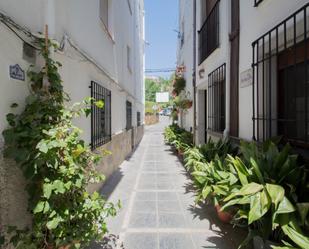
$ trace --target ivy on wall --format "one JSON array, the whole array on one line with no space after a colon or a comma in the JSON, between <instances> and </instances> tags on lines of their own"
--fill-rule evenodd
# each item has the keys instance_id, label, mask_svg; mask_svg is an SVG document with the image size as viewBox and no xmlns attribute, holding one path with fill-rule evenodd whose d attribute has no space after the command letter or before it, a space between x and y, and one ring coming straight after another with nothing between
<instances>
[{"instance_id":1,"label":"ivy on wall","mask_svg":"<svg viewBox=\"0 0 309 249\"><path fill-rule=\"evenodd\" d=\"M62 249L83 248L93 241L100 241L107 232L106 217L115 216L120 204L115 205L106 201L96 192L91 194L86 191L87 184L101 181L105 178L96 171L95 166L100 160L101 156L93 153L85 142L80 139L81 130L72 124L72 119L84 115L89 116L91 104L94 104L101 108L105 103L91 99L85 100L81 103L74 104L71 108L66 108L65 104L69 98L63 91L62 81L58 71L61 64L53 60L50 55L50 49L57 49L51 40L39 39L41 54L45 61L45 65L37 73L32 66L27 74L31 84L31 90L22 113L17 115L13 113L6 114L10 127L3 132L5 143L4 156L15 160L27 181L27 191L29 195L28 209L32 216L32 226L25 229L18 229L14 227L6 228L11 240L2 242L7 244L12 244L17 248L38 249L47 249L58 248ZM15 102L11 107L18 107Z\"/></svg>"}]
</instances>

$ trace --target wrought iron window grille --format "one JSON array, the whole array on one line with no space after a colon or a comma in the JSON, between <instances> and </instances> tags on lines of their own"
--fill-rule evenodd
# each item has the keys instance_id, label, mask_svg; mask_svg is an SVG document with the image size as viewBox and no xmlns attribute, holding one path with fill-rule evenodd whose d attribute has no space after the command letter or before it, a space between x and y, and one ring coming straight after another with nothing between
<instances>
[{"instance_id":1,"label":"wrought iron window grille","mask_svg":"<svg viewBox=\"0 0 309 249\"><path fill-rule=\"evenodd\" d=\"M92 81L90 86L91 90L91 98L97 101L101 100L105 103L102 109L93 104L91 106L91 146L92 150L93 150L105 144L111 140L111 91L105 88L96 82Z\"/></svg>"},{"instance_id":2,"label":"wrought iron window grille","mask_svg":"<svg viewBox=\"0 0 309 249\"><path fill-rule=\"evenodd\" d=\"M304 146L308 147L308 124L309 120L308 83L309 64L308 63L309 42L308 38L309 4L307 4L301 8L252 43L253 52L252 57L253 83L252 87L253 113L253 139L260 141L264 141L274 136L282 136L284 140L298 146Z\"/></svg>"},{"instance_id":3,"label":"wrought iron window grille","mask_svg":"<svg viewBox=\"0 0 309 249\"><path fill-rule=\"evenodd\" d=\"M226 88L226 65L225 63L208 75L208 130L221 133L225 130L225 118Z\"/></svg>"}]
</instances>

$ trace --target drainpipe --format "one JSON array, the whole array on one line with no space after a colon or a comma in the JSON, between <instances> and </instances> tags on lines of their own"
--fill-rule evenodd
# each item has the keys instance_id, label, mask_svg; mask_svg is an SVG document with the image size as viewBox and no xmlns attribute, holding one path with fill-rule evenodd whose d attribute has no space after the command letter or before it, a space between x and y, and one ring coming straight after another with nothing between
<instances>
[{"instance_id":1,"label":"drainpipe","mask_svg":"<svg viewBox=\"0 0 309 249\"><path fill-rule=\"evenodd\" d=\"M196 111L197 107L196 99L197 101L196 94L196 31L196 0L193 0L193 76L192 74L193 78L193 144L196 145L196 140L197 124L196 126L197 120L197 115Z\"/></svg>"}]
</instances>

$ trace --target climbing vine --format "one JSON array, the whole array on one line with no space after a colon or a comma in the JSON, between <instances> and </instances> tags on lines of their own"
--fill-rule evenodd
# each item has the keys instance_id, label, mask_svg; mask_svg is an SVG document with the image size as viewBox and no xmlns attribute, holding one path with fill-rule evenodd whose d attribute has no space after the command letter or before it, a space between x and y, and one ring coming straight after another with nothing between
<instances>
[{"instance_id":1,"label":"climbing vine","mask_svg":"<svg viewBox=\"0 0 309 249\"><path fill-rule=\"evenodd\" d=\"M4 156L15 160L22 170L27 182L27 189L29 196L28 208L32 216L32 226L22 230L11 227L7 228L11 239L6 243L12 243L16 248L39 249L60 249L82 248L92 241L101 240L107 231L105 219L109 216L114 216L120 204L115 205L106 201L96 192L89 194L86 189L89 183L100 182L105 178L96 171L95 166L102 157L93 153L88 146L80 137L81 130L72 124L72 120L82 115L89 116L91 104L96 104L99 108L105 104L101 101L96 101L92 99L88 99L69 108L64 107L69 97L63 91L62 81L58 71L61 64L53 60L50 55L51 49L56 49L52 41L41 39L39 43L41 50L41 54L45 61L45 65L38 71L31 67L28 74L31 84L30 94L26 99L26 104L22 113L17 115L10 112L6 117L10 127L3 132L5 144ZM11 108L18 107L14 103Z\"/></svg>"}]
</instances>

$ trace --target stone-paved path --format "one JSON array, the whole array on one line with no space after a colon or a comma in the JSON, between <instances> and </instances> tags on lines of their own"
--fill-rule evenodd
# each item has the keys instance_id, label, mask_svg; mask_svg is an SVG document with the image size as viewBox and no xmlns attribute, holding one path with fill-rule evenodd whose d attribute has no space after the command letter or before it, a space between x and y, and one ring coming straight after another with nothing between
<instances>
[{"instance_id":1,"label":"stone-paved path","mask_svg":"<svg viewBox=\"0 0 309 249\"><path fill-rule=\"evenodd\" d=\"M243 232L234 229L229 225L223 225L217 218L214 208L210 206L202 207L194 206L194 195L191 182L178 158L171 152L170 147L164 144L162 131L168 123L168 119L163 117L161 123L146 128L144 138L132 156L122 164L118 171L109 179L102 190L102 194L108 197L110 201L121 200L123 206L117 217L108 221L110 232L119 236L126 249L192 249L209 248L232 249L237 248L237 244L243 239Z\"/></svg>"}]
</instances>

